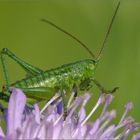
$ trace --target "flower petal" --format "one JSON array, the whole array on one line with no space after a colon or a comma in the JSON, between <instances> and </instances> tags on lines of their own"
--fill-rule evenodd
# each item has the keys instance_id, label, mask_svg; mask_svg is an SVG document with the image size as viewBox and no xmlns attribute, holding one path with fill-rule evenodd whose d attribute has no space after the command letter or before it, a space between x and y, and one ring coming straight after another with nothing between
<instances>
[{"instance_id":1,"label":"flower petal","mask_svg":"<svg viewBox=\"0 0 140 140\"><path fill-rule=\"evenodd\" d=\"M4 137L5 135L1 127L0 128L0 137Z\"/></svg>"},{"instance_id":2,"label":"flower petal","mask_svg":"<svg viewBox=\"0 0 140 140\"><path fill-rule=\"evenodd\" d=\"M37 124L40 124L40 112L39 108L37 104L35 104L34 107L35 110L34 111L35 119Z\"/></svg>"},{"instance_id":3,"label":"flower petal","mask_svg":"<svg viewBox=\"0 0 140 140\"><path fill-rule=\"evenodd\" d=\"M26 97L20 89L13 89L12 94L11 94L8 106L8 111L7 126L7 135L13 135L19 127L20 129L21 127L21 123L23 115L23 113L26 101Z\"/></svg>"}]
</instances>

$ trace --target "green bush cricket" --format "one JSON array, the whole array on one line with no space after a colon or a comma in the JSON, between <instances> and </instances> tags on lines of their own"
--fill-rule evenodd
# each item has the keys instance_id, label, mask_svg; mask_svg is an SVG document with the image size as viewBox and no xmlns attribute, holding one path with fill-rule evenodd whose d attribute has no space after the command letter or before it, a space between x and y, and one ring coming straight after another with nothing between
<instances>
[{"instance_id":1,"label":"green bush cricket","mask_svg":"<svg viewBox=\"0 0 140 140\"><path fill-rule=\"evenodd\" d=\"M112 90L106 90L94 77L94 70L101 57L103 51L105 47L105 44L109 35L111 29L119 7L120 5L120 1L117 6L115 11L104 39L103 44L96 58L95 56L92 52L87 46L74 36L63 29L59 27L50 21L45 19L40 20L42 21L49 24L54 27L66 34L78 42L81 46L85 48L92 57L92 59L86 59L82 60L72 63L63 65L59 67L45 71L42 70L22 60L16 56L16 55L6 48L2 49L0 53L0 59L2 63L3 70L6 82L6 84L3 88L2 92L0 94L0 98L4 100L8 100L9 99L11 87L19 88L23 90L27 95L27 97L35 99L36 101L40 101L44 100L49 99L54 96L55 92L61 91L62 100L64 97L63 93L71 93L71 90L75 92L74 96L76 96L78 90L87 90L91 87L93 83L100 89L102 93L113 93L116 91L117 87ZM27 72L28 76L28 77L15 82L15 83L10 84L7 69L4 58L4 54L8 56L18 64ZM45 96L40 96L39 93L45 93Z\"/></svg>"}]
</instances>

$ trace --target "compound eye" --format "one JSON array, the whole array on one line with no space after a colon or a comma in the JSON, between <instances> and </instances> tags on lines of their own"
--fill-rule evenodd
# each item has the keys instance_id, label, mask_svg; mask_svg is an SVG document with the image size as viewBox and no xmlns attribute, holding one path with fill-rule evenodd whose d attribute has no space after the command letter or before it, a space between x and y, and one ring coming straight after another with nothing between
<instances>
[{"instance_id":1,"label":"compound eye","mask_svg":"<svg viewBox=\"0 0 140 140\"><path fill-rule=\"evenodd\" d=\"M3 48L2 51L3 52L7 52L9 50L7 48Z\"/></svg>"}]
</instances>

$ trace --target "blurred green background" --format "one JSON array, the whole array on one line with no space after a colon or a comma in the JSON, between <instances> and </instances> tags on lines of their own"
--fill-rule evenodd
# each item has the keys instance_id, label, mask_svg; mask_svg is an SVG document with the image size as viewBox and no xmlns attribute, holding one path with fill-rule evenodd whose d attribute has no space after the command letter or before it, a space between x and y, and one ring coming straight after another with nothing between
<instances>
[{"instance_id":1,"label":"blurred green background","mask_svg":"<svg viewBox=\"0 0 140 140\"><path fill-rule=\"evenodd\" d=\"M0 49L7 47L21 58L30 63L45 70L59 66L63 64L73 62L81 59L90 58L90 55L75 41L56 29L40 21L41 18L46 18L52 21L59 26L65 29L83 41L95 54L99 51L112 16L118 1L116 0L108 0L104 1L100 0L32 0L0 0ZM112 104L112 108L118 109L118 117L122 114L124 109L123 107L127 102L132 101L134 104L134 108L131 113L137 121L140 121L140 84L139 86L140 80L140 0L122 0L120 8L117 15L110 35L106 45L107 45L102 58L95 72L95 77L107 88L112 88L116 86L120 87L119 91L115 95L115 100ZM24 77L25 73L20 67L8 59L8 69L10 76L11 82L13 82ZM90 104L92 105L95 100L99 96L99 92L96 87L93 87L91 91L94 95ZM4 85L4 79L1 67L0 68L0 86Z\"/></svg>"}]
</instances>

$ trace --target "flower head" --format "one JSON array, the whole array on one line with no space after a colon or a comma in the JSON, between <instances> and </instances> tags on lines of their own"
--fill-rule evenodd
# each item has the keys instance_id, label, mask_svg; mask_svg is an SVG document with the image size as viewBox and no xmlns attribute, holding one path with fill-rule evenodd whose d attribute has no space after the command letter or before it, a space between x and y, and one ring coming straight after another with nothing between
<instances>
[{"instance_id":1,"label":"flower head","mask_svg":"<svg viewBox=\"0 0 140 140\"><path fill-rule=\"evenodd\" d=\"M134 122L134 119L131 117L126 117L128 112L133 107L132 103L128 103L125 107L124 113L118 124L112 124L111 122L116 116L116 111L114 110L108 111L108 107L113 100L113 96L108 94L109 95L102 94L99 98L97 102L93 107L93 108L89 114L86 114L86 110L85 107L88 102L90 98L90 94L86 94L82 96L78 96L74 101L70 100L67 106L67 115L64 114L64 110L63 108L62 101L59 97L59 94L57 94L46 104L44 108L40 111L38 106L39 105L35 104L33 110L26 112L26 97L23 92L19 89L13 89L12 94L11 94L6 115L5 114L6 118L7 130L5 134L0 127L0 140L15 139L33 139L37 140L42 139L96 139L100 140L107 139L105 140L114 139L123 140L127 139L129 134L137 129L140 125L140 124ZM103 109L99 117L93 122L88 122L89 118L91 118L94 113L100 105L103 105ZM131 140L136 140L140 137L140 133L135 134ZM121 128L121 132L119 131Z\"/></svg>"}]
</instances>

